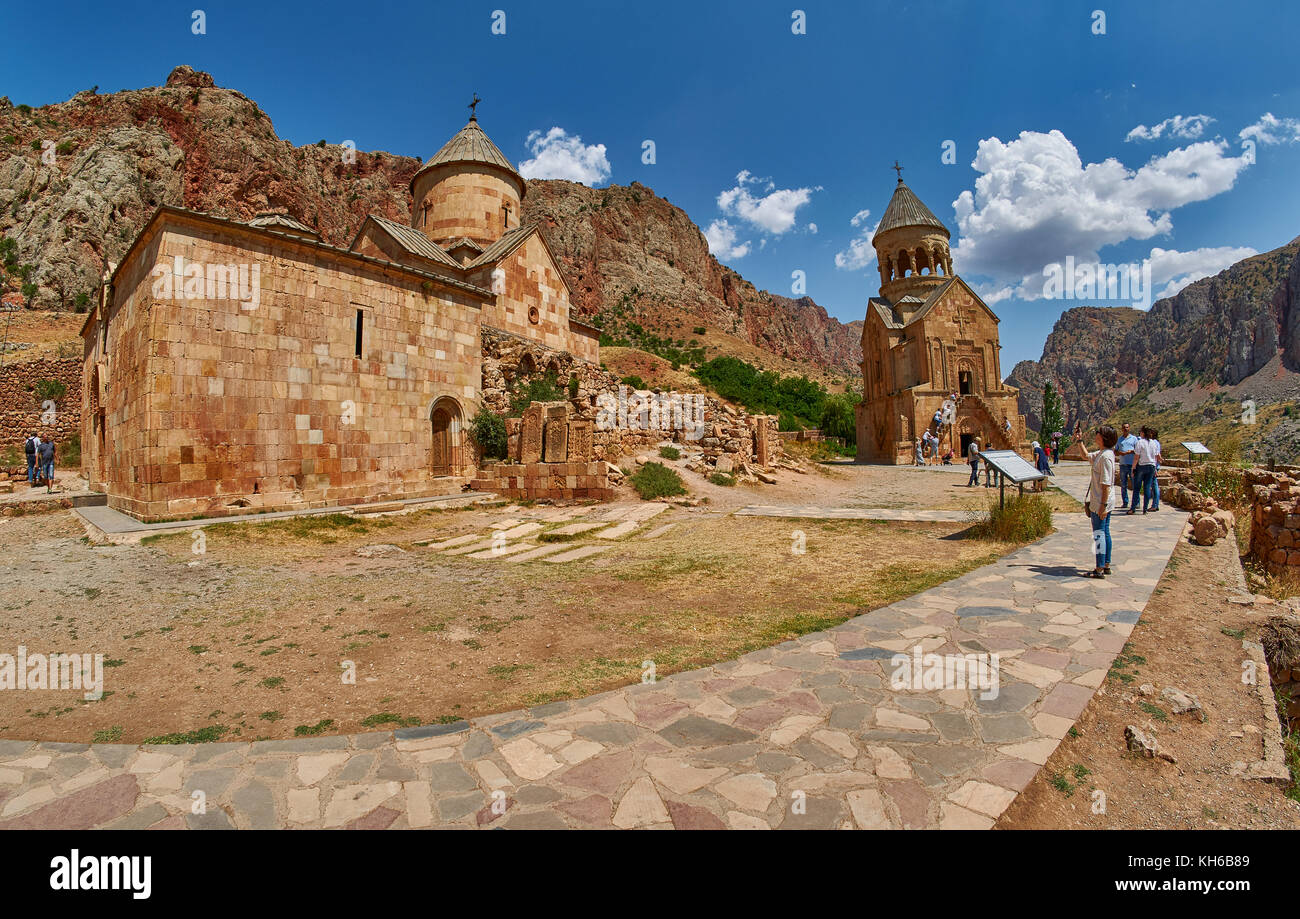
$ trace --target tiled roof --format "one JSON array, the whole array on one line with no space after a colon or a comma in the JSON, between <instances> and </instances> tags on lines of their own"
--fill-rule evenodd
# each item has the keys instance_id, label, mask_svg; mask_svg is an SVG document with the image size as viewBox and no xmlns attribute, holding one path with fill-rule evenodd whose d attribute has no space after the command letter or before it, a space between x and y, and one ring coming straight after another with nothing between
<instances>
[{"instance_id":1,"label":"tiled roof","mask_svg":"<svg viewBox=\"0 0 1300 919\"><path fill-rule=\"evenodd\" d=\"M901 227L928 226L943 230L944 234L948 236L948 231L944 224L926 207L909 187L900 180L875 232L877 236L886 231Z\"/></svg>"},{"instance_id":2,"label":"tiled roof","mask_svg":"<svg viewBox=\"0 0 1300 919\"><path fill-rule=\"evenodd\" d=\"M868 302L875 311L887 328L892 328L897 329L903 326L901 320L897 317L888 301L877 298L873 298Z\"/></svg>"},{"instance_id":3,"label":"tiled roof","mask_svg":"<svg viewBox=\"0 0 1300 919\"><path fill-rule=\"evenodd\" d=\"M460 263L447 254L441 247L431 241L420 231L408 226L377 215L372 214L368 217L384 230L407 252L421 258L446 266L461 268Z\"/></svg>"},{"instance_id":4,"label":"tiled roof","mask_svg":"<svg viewBox=\"0 0 1300 919\"><path fill-rule=\"evenodd\" d=\"M527 224L515 228L509 231L485 250L465 267L470 270L497 262L512 250L537 228L534 224Z\"/></svg>"},{"instance_id":5,"label":"tiled roof","mask_svg":"<svg viewBox=\"0 0 1300 919\"><path fill-rule=\"evenodd\" d=\"M422 166L412 179L412 185L418 176L429 170L438 166L457 163L478 163L493 166L506 171L523 187L524 181L510 161L483 131L475 118L471 120Z\"/></svg>"},{"instance_id":6,"label":"tiled roof","mask_svg":"<svg viewBox=\"0 0 1300 919\"><path fill-rule=\"evenodd\" d=\"M479 253L483 252L483 247L467 237L462 237L450 243L444 249L449 252L460 247L468 247Z\"/></svg>"},{"instance_id":7,"label":"tiled roof","mask_svg":"<svg viewBox=\"0 0 1300 919\"><path fill-rule=\"evenodd\" d=\"M282 230L287 232L304 234L312 237L319 238L320 234L315 230L305 225L286 214L278 213L261 213L246 223L251 226Z\"/></svg>"}]
</instances>

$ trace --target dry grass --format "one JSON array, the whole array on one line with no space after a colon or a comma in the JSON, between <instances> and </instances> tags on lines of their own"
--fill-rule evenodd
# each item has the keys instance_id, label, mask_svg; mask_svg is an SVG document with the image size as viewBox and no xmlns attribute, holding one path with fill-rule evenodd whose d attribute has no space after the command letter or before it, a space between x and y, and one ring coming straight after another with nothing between
<instances>
[{"instance_id":1,"label":"dry grass","mask_svg":"<svg viewBox=\"0 0 1300 919\"><path fill-rule=\"evenodd\" d=\"M83 545L76 530L48 518L13 520L0 532L0 564L14 572L7 591L0 646L95 651L115 663L106 672L106 699L85 705L57 692L0 693L0 736L75 741L112 735L126 742L199 731L228 740L363 730L367 719L437 721L576 697L639 679L643 661L653 660L659 675L722 660L845 620L990 562L1013 547L953 537L964 525L788 520L673 510L655 520L678 525L657 540L626 538L612 551L572 565L449 557L416 544L471 532L484 533L492 521L529 512L513 508L424 513L359 521L336 515L209 528L202 557L194 556L189 533L156 538L147 546L101 550ZM355 550L378 543L398 545L405 553L364 558ZM47 539L39 571L30 565L30 544ZM340 681L342 660L356 665L356 684ZM796 528L804 533L805 554L794 553Z\"/></svg>"}]
</instances>

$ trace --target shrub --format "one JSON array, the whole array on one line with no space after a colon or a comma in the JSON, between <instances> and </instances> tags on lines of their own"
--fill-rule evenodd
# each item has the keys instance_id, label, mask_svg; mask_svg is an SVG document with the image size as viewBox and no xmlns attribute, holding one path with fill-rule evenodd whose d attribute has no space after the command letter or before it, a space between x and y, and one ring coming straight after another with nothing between
<instances>
[{"instance_id":1,"label":"shrub","mask_svg":"<svg viewBox=\"0 0 1300 919\"><path fill-rule=\"evenodd\" d=\"M718 486L729 487L736 485L736 477L725 473L716 472L709 475L708 480L713 484Z\"/></svg>"},{"instance_id":2,"label":"shrub","mask_svg":"<svg viewBox=\"0 0 1300 919\"><path fill-rule=\"evenodd\" d=\"M564 397L559 385L557 375L553 370L549 370L540 377L528 380L523 386L512 392L510 410L511 417L519 417L531 402L552 402L561 401Z\"/></svg>"},{"instance_id":3,"label":"shrub","mask_svg":"<svg viewBox=\"0 0 1300 919\"><path fill-rule=\"evenodd\" d=\"M994 500L986 516L977 521L971 529L971 534L975 538L1002 542L1023 543L1034 541L1048 534L1052 526L1052 516L1050 506L1040 495L1008 496L1004 507Z\"/></svg>"},{"instance_id":4,"label":"shrub","mask_svg":"<svg viewBox=\"0 0 1300 919\"><path fill-rule=\"evenodd\" d=\"M471 436L480 447L485 459L504 459L508 452L508 442L503 418L490 410L485 408L479 410L471 421Z\"/></svg>"},{"instance_id":5,"label":"shrub","mask_svg":"<svg viewBox=\"0 0 1300 919\"><path fill-rule=\"evenodd\" d=\"M693 327L693 334L698 336L702 336L706 334L706 330L705 327Z\"/></svg>"},{"instance_id":6,"label":"shrub","mask_svg":"<svg viewBox=\"0 0 1300 919\"><path fill-rule=\"evenodd\" d=\"M69 436L58 448L58 464L65 469L75 469L81 466L81 436L79 432Z\"/></svg>"},{"instance_id":7,"label":"shrub","mask_svg":"<svg viewBox=\"0 0 1300 919\"><path fill-rule=\"evenodd\" d=\"M679 474L661 463L647 462L631 477L630 482L643 500L686 494L686 488Z\"/></svg>"},{"instance_id":8,"label":"shrub","mask_svg":"<svg viewBox=\"0 0 1300 919\"><path fill-rule=\"evenodd\" d=\"M1249 490L1245 483L1242 471L1223 464L1206 463L1197 466L1193 476L1193 487L1202 494L1212 498L1223 508L1234 511L1240 508L1249 506Z\"/></svg>"},{"instance_id":9,"label":"shrub","mask_svg":"<svg viewBox=\"0 0 1300 919\"><path fill-rule=\"evenodd\" d=\"M620 382L636 390L644 390L648 388L642 378L637 375L629 375L622 378Z\"/></svg>"},{"instance_id":10,"label":"shrub","mask_svg":"<svg viewBox=\"0 0 1300 919\"><path fill-rule=\"evenodd\" d=\"M42 379L35 384L35 394L38 401L43 403L48 400L59 402L67 392L66 384L58 380Z\"/></svg>"},{"instance_id":11,"label":"shrub","mask_svg":"<svg viewBox=\"0 0 1300 919\"><path fill-rule=\"evenodd\" d=\"M682 454L678 448L671 446L663 446L659 448L659 457L671 460L679 460Z\"/></svg>"},{"instance_id":12,"label":"shrub","mask_svg":"<svg viewBox=\"0 0 1300 919\"><path fill-rule=\"evenodd\" d=\"M576 375L571 375L568 384L568 392L570 400L575 400L578 396L580 385L580 381Z\"/></svg>"}]
</instances>

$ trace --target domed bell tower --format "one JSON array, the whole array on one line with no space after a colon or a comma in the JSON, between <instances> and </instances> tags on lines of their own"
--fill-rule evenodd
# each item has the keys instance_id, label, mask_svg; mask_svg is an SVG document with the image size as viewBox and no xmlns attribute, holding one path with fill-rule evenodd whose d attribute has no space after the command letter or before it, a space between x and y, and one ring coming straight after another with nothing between
<instances>
[{"instance_id":1,"label":"domed bell tower","mask_svg":"<svg viewBox=\"0 0 1300 919\"><path fill-rule=\"evenodd\" d=\"M481 248L486 248L520 224L521 204L527 185L513 165L479 126L474 108L480 100L475 96L469 122L423 165L410 182L413 201L412 225L437 244L448 250L459 240L468 239Z\"/></svg>"},{"instance_id":2,"label":"domed bell tower","mask_svg":"<svg viewBox=\"0 0 1300 919\"><path fill-rule=\"evenodd\" d=\"M949 249L950 232L901 179L902 168L896 163L898 178L896 188L873 237L881 279L880 296L896 305L907 296L924 300L952 277L952 264Z\"/></svg>"}]
</instances>

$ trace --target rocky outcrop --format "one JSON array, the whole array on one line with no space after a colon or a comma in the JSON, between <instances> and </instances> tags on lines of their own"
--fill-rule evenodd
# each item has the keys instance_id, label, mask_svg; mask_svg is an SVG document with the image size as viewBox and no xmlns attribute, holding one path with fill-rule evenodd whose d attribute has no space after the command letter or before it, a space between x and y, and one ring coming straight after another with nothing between
<instances>
[{"instance_id":1,"label":"rocky outcrop","mask_svg":"<svg viewBox=\"0 0 1300 919\"><path fill-rule=\"evenodd\" d=\"M347 246L367 212L407 221L410 207L408 185L420 159L351 149L340 138L300 147L278 138L268 115L242 93L217 86L211 75L182 66L172 71L164 86L106 94L86 90L63 102L32 109L0 98L0 231L18 241L20 263L34 265L32 307L70 310L92 295L107 262L118 260L158 205L170 204L246 221L263 210L282 210L316 229L328 243ZM773 354L855 379L860 358L861 323L841 324L808 297L792 300L761 291L712 257L702 234L685 213L641 184L594 189L562 180L530 181L524 218L539 221L572 287L577 311L597 324L634 322L661 338L679 340L701 325L734 335Z\"/></svg>"},{"instance_id":2,"label":"rocky outcrop","mask_svg":"<svg viewBox=\"0 0 1300 919\"><path fill-rule=\"evenodd\" d=\"M1086 426L1104 419L1140 391L1155 393L1193 383L1207 391L1230 390L1234 396L1267 403L1300 396L1300 241L1299 237L1287 245L1237 263L1214 276L1193 283L1174 296L1156 302L1148 313L1128 308L1077 307L1063 313L1047 339L1041 360L1019 362L1005 382L1020 388L1020 407L1035 430L1041 422L1043 385L1050 380L1062 394L1068 428L1079 422Z\"/></svg>"},{"instance_id":3,"label":"rocky outcrop","mask_svg":"<svg viewBox=\"0 0 1300 919\"><path fill-rule=\"evenodd\" d=\"M684 212L639 183L597 189L561 180L532 180L524 204L524 219L540 223L574 290L573 303L598 326L616 330L632 322L666 338L689 338L692 327L705 326L736 335L756 346L790 360L806 361L854 379L860 372L862 322L842 324L809 297L791 299L760 290L712 257L703 234Z\"/></svg>"}]
</instances>

